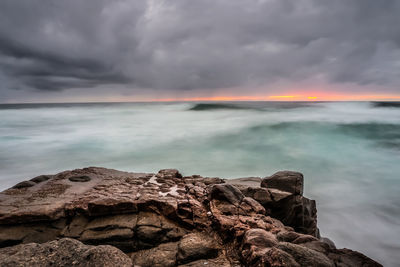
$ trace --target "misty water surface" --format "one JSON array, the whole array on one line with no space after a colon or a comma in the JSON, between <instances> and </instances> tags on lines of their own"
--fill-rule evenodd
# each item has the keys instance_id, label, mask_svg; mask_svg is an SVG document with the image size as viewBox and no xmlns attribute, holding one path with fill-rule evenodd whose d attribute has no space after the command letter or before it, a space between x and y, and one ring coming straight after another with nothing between
<instances>
[{"instance_id":1,"label":"misty water surface","mask_svg":"<svg viewBox=\"0 0 400 267\"><path fill-rule=\"evenodd\" d=\"M227 178L250 176L267 176L279 170L296 170L305 174L305 195L317 200L318 222L322 235L333 239L338 247L348 247L362 252L387 266L395 266L400 260L400 170L400 109L398 105L382 105L378 103L358 102L316 103L242 103L158 103L11 105L0 105L0 190L5 189L20 181L42 174L50 174L69 169L91 166L99 166L137 172L155 172L163 168L178 168L184 175L197 174Z\"/></svg>"}]
</instances>

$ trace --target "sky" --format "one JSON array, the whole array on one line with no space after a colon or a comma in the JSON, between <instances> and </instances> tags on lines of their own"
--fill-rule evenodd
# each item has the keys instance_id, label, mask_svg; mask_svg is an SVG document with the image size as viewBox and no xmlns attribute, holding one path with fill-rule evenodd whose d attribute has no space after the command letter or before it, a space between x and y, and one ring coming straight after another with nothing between
<instances>
[{"instance_id":1,"label":"sky","mask_svg":"<svg viewBox=\"0 0 400 267\"><path fill-rule=\"evenodd\" d=\"M143 0L84 0L1 0L0 5L0 103L39 102L134 101L205 100L400 100L400 0L205 0L198 1L178 0L171 1Z\"/></svg>"}]
</instances>

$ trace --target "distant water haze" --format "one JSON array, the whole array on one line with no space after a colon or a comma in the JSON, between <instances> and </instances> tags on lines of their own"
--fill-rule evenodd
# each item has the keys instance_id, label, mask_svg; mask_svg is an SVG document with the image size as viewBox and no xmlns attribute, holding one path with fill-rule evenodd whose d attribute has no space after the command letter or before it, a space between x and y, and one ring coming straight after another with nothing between
<instances>
[{"instance_id":1,"label":"distant water haze","mask_svg":"<svg viewBox=\"0 0 400 267\"><path fill-rule=\"evenodd\" d=\"M399 103L360 102L208 102L204 103L124 103L0 105L0 190L4 190L20 181L42 174L53 174L64 170L92 166L98 166L136 172L155 172L163 168L176 168L186 175L197 174L227 178L254 176L266 177L280 170L293 170L302 172L305 176L305 195L317 200L318 222L322 235L331 238L338 247L346 247L360 251L387 266L396 266L400 260L400 159L400 107Z\"/></svg>"}]
</instances>

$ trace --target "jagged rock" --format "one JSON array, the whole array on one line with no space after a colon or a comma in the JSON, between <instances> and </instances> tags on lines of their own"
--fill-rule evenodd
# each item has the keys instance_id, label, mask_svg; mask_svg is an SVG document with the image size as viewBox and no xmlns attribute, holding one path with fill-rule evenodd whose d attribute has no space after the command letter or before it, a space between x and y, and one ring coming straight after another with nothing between
<instances>
[{"instance_id":1,"label":"jagged rock","mask_svg":"<svg viewBox=\"0 0 400 267\"><path fill-rule=\"evenodd\" d=\"M132 263L129 257L115 247L105 245L97 246L91 246L85 245L74 239L65 238L63 239L57 240L42 244L32 243L19 245L0 249L0 266L9 267L18 266L35 267L58 266L108 266L131 267Z\"/></svg>"},{"instance_id":2,"label":"jagged rock","mask_svg":"<svg viewBox=\"0 0 400 267\"><path fill-rule=\"evenodd\" d=\"M297 231L301 233L313 235L319 238L319 231L317 227L317 213L315 201L302 196L303 192L304 180L302 173L287 171L282 171L276 173L269 177L262 179L261 184L261 188L265 188L267 190L272 201L264 201L263 205L270 215L282 221L286 225L293 227ZM251 190L247 189L246 193L250 194Z\"/></svg>"},{"instance_id":3,"label":"jagged rock","mask_svg":"<svg viewBox=\"0 0 400 267\"><path fill-rule=\"evenodd\" d=\"M61 265L74 266L90 266L91 262L100 266L125 265L146 266L283 266L381 266L360 253L344 249L339 250L324 239L320 240L317 227L315 201L302 197L303 177L299 173L281 172L263 180L255 177L226 180L195 175L183 177L176 169L164 169L155 174L121 172L108 169L91 167L78 170L66 171L55 175L39 176L31 179L29 187L12 188L0 193L0 247L5 247L0 255L0 265L9 266L33 266L46 265L50 259ZM133 260L124 257L114 258L123 252ZM9 255L11 261L7 261L1 255ZM28 257L33 257L33 263L28 262ZM53 254L49 255L48 248L53 250Z\"/></svg>"}]
</instances>

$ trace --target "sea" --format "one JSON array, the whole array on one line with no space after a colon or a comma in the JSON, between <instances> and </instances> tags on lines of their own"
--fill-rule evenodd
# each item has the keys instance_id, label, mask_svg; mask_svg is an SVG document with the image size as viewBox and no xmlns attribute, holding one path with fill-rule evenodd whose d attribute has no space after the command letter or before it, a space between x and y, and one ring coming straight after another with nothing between
<instances>
[{"instance_id":1,"label":"sea","mask_svg":"<svg viewBox=\"0 0 400 267\"><path fill-rule=\"evenodd\" d=\"M345 247L360 251L387 266L397 266L400 260L400 102L189 102L158 102L154 103L4 104L0 106L0 191L20 182L42 174L54 174L63 170L94 166L98 166L133 172L155 172L164 168L178 168L184 175L199 174L212 177L233 178L255 176L266 177L280 170L292 170L302 172L305 177L305 196L317 200L318 224L322 236L331 238L338 248Z\"/></svg>"}]
</instances>

